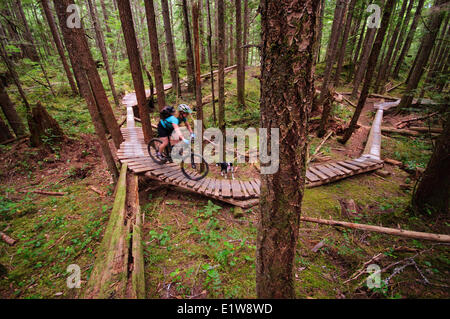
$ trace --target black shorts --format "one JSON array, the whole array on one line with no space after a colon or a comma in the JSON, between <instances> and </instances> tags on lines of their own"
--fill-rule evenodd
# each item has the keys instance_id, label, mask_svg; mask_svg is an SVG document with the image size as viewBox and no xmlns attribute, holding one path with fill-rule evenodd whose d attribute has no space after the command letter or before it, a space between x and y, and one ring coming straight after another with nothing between
<instances>
[{"instance_id":1,"label":"black shorts","mask_svg":"<svg viewBox=\"0 0 450 319\"><path fill-rule=\"evenodd\" d=\"M158 128L158 136L161 137L170 137L173 131L173 129L168 129L163 127L160 121L158 124L157 130Z\"/></svg>"}]
</instances>

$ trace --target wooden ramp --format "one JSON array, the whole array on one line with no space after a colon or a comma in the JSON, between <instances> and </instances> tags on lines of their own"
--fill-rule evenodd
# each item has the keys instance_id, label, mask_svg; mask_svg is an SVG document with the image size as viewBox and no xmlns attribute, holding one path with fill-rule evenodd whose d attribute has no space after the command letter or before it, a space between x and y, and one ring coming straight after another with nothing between
<instances>
[{"instance_id":1,"label":"wooden ramp","mask_svg":"<svg viewBox=\"0 0 450 319\"><path fill-rule=\"evenodd\" d=\"M123 101L127 108L127 128L121 128L124 139L117 153L120 162L127 165L129 170L135 174L142 174L152 179L212 198L245 208L258 204L260 195L260 179L246 180L231 180L211 178L207 177L199 181L190 180L183 175L179 164L170 163L162 164L155 163L149 156L141 127L136 127L132 108L134 101L129 95ZM396 105L397 101L378 104L374 105L378 110L370 132L366 147L361 157L354 159L330 162L320 164L308 167L306 174L306 187L309 188L327 184L352 176L373 171L383 167L383 162L380 158L381 136L381 123L383 115L383 110Z\"/></svg>"},{"instance_id":2,"label":"wooden ramp","mask_svg":"<svg viewBox=\"0 0 450 319\"><path fill-rule=\"evenodd\" d=\"M120 161L127 164L129 169L135 174L143 174L150 178L222 201L245 208L250 207L258 203L258 199L260 195L260 180L258 179L244 181L245 180L232 180L209 178L207 177L199 181L190 180L183 175L179 164L172 163L160 164L154 162L149 156L141 127L133 126L121 129L125 140L121 145L117 155ZM326 163L309 167L306 173L306 187L314 187L337 181L345 178L379 169L383 166L383 161L370 156L364 155L356 159Z\"/></svg>"}]
</instances>

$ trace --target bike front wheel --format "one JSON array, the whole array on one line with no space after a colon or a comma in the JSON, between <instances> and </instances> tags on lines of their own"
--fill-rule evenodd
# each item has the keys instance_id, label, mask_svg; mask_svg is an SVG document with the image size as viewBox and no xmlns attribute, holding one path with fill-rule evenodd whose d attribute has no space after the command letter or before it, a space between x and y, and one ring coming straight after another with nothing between
<instances>
[{"instance_id":1,"label":"bike front wheel","mask_svg":"<svg viewBox=\"0 0 450 319\"><path fill-rule=\"evenodd\" d=\"M204 178L209 173L209 168L208 164L203 157L197 154L191 154L183 158L181 162L181 169L184 176L191 180L198 181Z\"/></svg>"}]
</instances>

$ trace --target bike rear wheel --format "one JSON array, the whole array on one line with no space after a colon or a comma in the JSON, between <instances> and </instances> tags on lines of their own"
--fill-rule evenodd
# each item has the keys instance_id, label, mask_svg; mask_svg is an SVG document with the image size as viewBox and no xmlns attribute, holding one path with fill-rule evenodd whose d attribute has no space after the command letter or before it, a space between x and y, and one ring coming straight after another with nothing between
<instances>
[{"instance_id":1,"label":"bike rear wheel","mask_svg":"<svg viewBox=\"0 0 450 319\"><path fill-rule=\"evenodd\" d=\"M163 143L160 139L154 138L148 143L147 149L148 147L148 152L153 161L154 161L159 164L163 164L167 162L168 159L160 160L156 155L159 150L160 145Z\"/></svg>"},{"instance_id":2,"label":"bike rear wheel","mask_svg":"<svg viewBox=\"0 0 450 319\"><path fill-rule=\"evenodd\" d=\"M203 157L197 154L191 154L183 158L181 164L181 169L184 176L191 180L198 181L202 179L207 175L209 171L209 167L207 163Z\"/></svg>"}]
</instances>

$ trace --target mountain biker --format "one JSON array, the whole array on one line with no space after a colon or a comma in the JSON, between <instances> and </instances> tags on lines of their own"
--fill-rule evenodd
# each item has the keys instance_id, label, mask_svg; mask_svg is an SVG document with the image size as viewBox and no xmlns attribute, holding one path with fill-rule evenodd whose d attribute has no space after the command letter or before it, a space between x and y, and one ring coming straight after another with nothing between
<instances>
[{"instance_id":1,"label":"mountain biker","mask_svg":"<svg viewBox=\"0 0 450 319\"><path fill-rule=\"evenodd\" d=\"M185 123L186 127L188 130L192 138L195 136L187 120L187 118L192 112L191 108L185 104L180 104L178 107L178 116L174 116L176 112L173 106L166 106L160 113L160 120L158 124L158 135L162 142L156 155L160 160L164 160L165 158L163 154L164 150L169 142L169 138L175 130L178 136L178 140L171 139L172 145L176 144L184 139L179 126L181 123Z\"/></svg>"}]
</instances>

